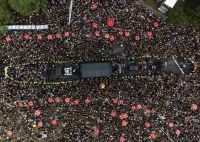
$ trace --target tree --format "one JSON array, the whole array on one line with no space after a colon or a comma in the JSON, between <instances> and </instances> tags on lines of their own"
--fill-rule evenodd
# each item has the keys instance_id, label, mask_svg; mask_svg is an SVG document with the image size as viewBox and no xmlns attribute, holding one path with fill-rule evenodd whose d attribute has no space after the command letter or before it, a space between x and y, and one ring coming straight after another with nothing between
<instances>
[{"instance_id":1,"label":"tree","mask_svg":"<svg viewBox=\"0 0 200 142\"><path fill-rule=\"evenodd\" d=\"M7 1L3 0L0 0L0 4L1 2L0 7L0 25L6 25L4 24L12 23L14 19L14 17L12 13L7 4Z\"/></svg>"},{"instance_id":2,"label":"tree","mask_svg":"<svg viewBox=\"0 0 200 142\"><path fill-rule=\"evenodd\" d=\"M12 9L24 16L26 16L30 15L35 12L38 12L40 10L46 9L47 5L47 0L8 0L8 3Z\"/></svg>"},{"instance_id":3,"label":"tree","mask_svg":"<svg viewBox=\"0 0 200 142\"><path fill-rule=\"evenodd\" d=\"M0 34L4 35L8 32L8 28L5 26L0 26Z\"/></svg>"},{"instance_id":4,"label":"tree","mask_svg":"<svg viewBox=\"0 0 200 142\"><path fill-rule=\"evenodd\" d=\"M200 27L200 1L198 0L186 0L184 1L178 1L178 2L174 9L171 9L168 14L168 22L173 23L171 24L186 25L191 25L196 27Z\"/></svg>"}]
</instances>

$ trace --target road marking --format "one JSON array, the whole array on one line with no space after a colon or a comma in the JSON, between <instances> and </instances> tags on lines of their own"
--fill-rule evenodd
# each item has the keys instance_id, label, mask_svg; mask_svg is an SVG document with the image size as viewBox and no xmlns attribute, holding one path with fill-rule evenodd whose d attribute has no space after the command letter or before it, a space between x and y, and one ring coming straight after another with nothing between
<instances>
[{"instance_id":1,"label":"road marking","mask_svg":"<svg viewBox=\"0 0 200 142\"><path fill-rule=\"evenodd\" d=\"M72 12L73 4L74 0L71 0L69 10L69 20L68 24L69 26L71 22Z\"/></svg>"},{"instance_id":2,"label":"road marking","mask_svg":"<svg viewBox=\"0 0 200 142\"><path fill-rule=\"evenodd\" d=\"M185 74L183 70L178 63L174 57L175 56L172 57L177 66L183 75Z\"/></svg>"}]
</instances>

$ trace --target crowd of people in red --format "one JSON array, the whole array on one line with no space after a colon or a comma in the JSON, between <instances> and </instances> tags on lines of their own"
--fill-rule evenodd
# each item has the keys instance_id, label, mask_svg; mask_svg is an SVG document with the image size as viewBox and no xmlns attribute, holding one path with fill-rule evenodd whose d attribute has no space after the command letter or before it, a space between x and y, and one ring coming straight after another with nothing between
<instances>
[{"instance_id":1,"label":"crowd of people in red","mask_svg":"<svg viewBox=\"0 0 200 142\"><path fill-rule=\"evenodd\" d=\"M158 18L151 12L136 1L126 0L117 0L99 1L85 0L86 1L75 0L72 15L72 22L68 26L68 18L70 1L54 1L50 1L47 12L37 13L28 18L18 18L15 24L48 24L51 28L47 31L13 31L4 36L0 36L0 71L0 105L0 141L46 141L89 142L136 142L155 141L198 142L200 138L199 130L200 122L199 120L200 116L199 104L200 96L199 92L200 88L199 76L200 72L199 64L200 58L200 42L199 44L200 30L191 27L179 26L167 24L164 19ZM195 69L193 73L180 76L165 74L153 77L146 76L131 78L101 79L81 80L73 83L53 85L43 84L39 81L44 78L44 74L46 66L43 62L60 61L67 61L80 60L85 61L91 59L102 60L113 59L143 58L148 57L159 58L170 58L174 56L178 58L189 58L195 62ZM8 71L19 74L20 78L27 80L27 83L15 83L3 75L4 67L10 64L14 65L35 62L35 66L25 67L15 67L16 72ZM116 44L123 44L125 48L122 53L113 53L112 51ZM31 84L29 81L37 80L39 84Z\"/></svg>"}]
</instances>

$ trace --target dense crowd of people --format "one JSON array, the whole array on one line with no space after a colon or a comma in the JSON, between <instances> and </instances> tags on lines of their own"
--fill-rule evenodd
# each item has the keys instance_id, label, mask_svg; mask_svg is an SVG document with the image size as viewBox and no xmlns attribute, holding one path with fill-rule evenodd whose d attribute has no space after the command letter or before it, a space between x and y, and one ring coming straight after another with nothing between
<instances>
[{"instance_id":1,"label":"dense crowd of people","mask_svg":"<svg viewBox=\"0 0 200 142\"><path fill-rule=\"evenodd\" d=\"M64 0L51 0L47 11L35 14L29 17L21 17L17 18L16 24L48 24L51 28L46 31L13 31L4 36L0 36L0 99L0 141L36 141L97 142L143 142L147 141L174 142L198 142L200 138L200 112L199 107L200 93L200 69L199 65L200 57L200 30L192 27L170 25L162 18L158 18L138 1L124 0L93 1L89 0L75 0L73 4L72 21L68 25L68 20L70 1ZM164 74L152 77L146 76L140 76L133 78L99 79L79 80L71 83L57 84L45 84L41 81L46 70L46 62L67 61L107 60L137 58L145 58L143 57L164 58L171 58L173 57L190 59L194 64L194 71L190 73L181 76ZM12 65L9 70L9 74L14 74L19 82L15 82L10 78L5 78L4 67ZM124 49L116 53L113 51L117 44L122 44ZM30 64L35 63L31 66L19 66L22 64ZM36 80L38 83L31 83Z\"/></svg>"}]
</instances>

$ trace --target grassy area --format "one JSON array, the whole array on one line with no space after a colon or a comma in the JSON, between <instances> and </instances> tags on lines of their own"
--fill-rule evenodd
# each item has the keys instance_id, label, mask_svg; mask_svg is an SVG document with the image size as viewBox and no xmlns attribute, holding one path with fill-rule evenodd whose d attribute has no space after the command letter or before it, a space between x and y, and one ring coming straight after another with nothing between
<instances>
[{"instance_id":1,"label":"grassy area","mask_svg":"<svg viewBox=\"0 0 200 142\"><path fill-rule=\"evenodd\" d=\"M155 0L143 0L146 4L150 6L155 10L157 10L157 5Z\"/></svg>"}]
</instances>

